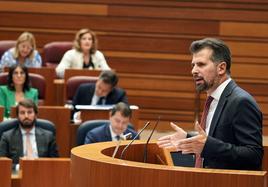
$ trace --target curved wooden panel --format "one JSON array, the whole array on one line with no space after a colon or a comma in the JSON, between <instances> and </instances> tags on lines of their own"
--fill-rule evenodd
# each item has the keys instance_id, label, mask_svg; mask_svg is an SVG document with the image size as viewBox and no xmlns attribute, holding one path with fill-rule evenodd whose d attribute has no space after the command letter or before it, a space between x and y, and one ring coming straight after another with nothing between
<instances>
[{"instance_id":1,"label":"curved wooden panel","mask_svg":"<svg viewBox=\"0 0 268 187\"><path fill-rule=\"evenodd\" d=\"M96 186L100 187L105 186L129 187L148 186L161 187L165 186L196 187L227 187L234 187L241 186L245 187L258 186L266 186L266 172L260 171L242 171L230 170L208 169L177 167L155 164L151 164L136 162L142 160L144 144L142 141L137 141L136 143L130 146L125 155L124 158L135 161L129 161L118 159L113 159L108 155L111 155L115 146L115 142L109 142L92 144L80 146L72 149L71 164L71 185L74 187L87 187ZM148 149L148 159L150 163L160 163L161 157L161 152L157 147L155 143L150 143ZM121 152L123 146L120 146L119 153ZM124 145L129 142L125 141Z\"/></svg>"}]
</instances>

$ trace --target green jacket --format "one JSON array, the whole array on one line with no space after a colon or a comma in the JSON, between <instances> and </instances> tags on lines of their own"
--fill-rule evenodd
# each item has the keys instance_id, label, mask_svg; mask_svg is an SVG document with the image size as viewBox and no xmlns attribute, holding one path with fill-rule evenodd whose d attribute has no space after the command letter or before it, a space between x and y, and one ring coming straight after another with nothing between
<instances>
[{"instance_id":1,"label":"green jacket","mask_svg":"<svg viewBox=\"0 0 268 187\"><path fill-rule=\"evenodd\" d=\"M7 88L9 87L5 86L0 86L0 106L1 104L4 108L4 117L7 118L10 116L11 108L9 108L16 105L15 96L15 92ZM30 88L30 90L29 90L24 93L25 97L25 98L32 99L37 105L38 103L38 90L34 88Z\"/></svg>"}]
</instances>

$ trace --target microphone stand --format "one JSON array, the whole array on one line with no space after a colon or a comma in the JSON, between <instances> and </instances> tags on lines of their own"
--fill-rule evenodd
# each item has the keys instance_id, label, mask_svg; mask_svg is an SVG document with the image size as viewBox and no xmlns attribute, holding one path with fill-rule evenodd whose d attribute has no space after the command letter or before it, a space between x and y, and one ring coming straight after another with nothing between
<instances>
[{"instance_id":1,"label":"microphone stand","mask_svg":"<svg viewBox=\"0 0 268 187\"><path fill-rule=\"evenodd\" d=\"M130 143L125 146L121 153L120 158L121 160L123 157L124 153L127 149L134 141L134 140L138 139L137 138L144 130L150 123L149 121L148 121L138 134L134 137Z\"/></svg>"},{"instance_id":2,"label":"microphone stand","mask_svg":"<svg viewBox=\"0 0 268 187\"><path fill-rule=\"evenodd\" d=\"M158 117L158 119L154 126L154 127L149 136L145 145L144 150L143 162L146 163L147 161L148 146L150 140L152 136L152 135L154 132L160 120L160 117Z\"/></svg>"},{"instance_id":3,"label":"microphone stand","mask_svg":"<svg viewBox=\"0 0 268 187\"><path fill-rule=\"evenodd\" d=\"M114 158L118 150L121 143L121 139L120 138L117 142L117 144L112 156L112 158ZM127 140L133 136L131 135L133 134L129 133L125 135L124 136L124 140Z\"/></svg>"}]
</instances>

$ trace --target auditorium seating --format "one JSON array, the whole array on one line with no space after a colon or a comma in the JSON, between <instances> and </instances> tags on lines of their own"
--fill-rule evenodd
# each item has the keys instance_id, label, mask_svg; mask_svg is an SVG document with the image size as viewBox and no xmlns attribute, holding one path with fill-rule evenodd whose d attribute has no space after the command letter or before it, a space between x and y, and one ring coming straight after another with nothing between
<instances>
[{"instance_id":1,"label":"auditorium seating","mask_svg":"<svg viewBox=\"0 0 268 187\"><path fill-rule=\"evenodd\" d=\"M65 89L66 89L64 93L65 93L65 98L64 100L66 104L72 104L72 100L79 86L84 83L95 83L97 81L98 77L86 76L73 76L75 77L71 77L66 81L65 85L66 83Z\"/></svg>"},{"instance_id":2,"label":"auditorium seating","mask_svg":"<svg viewBox=\"0 0 268 187\"><path fill-rule=\"evenodd\" d=\"M37 89L38 91L38 93L39 105L43 105L46 97L46 82L45 78L41 75L32 73L29 73L30 82L32 87ZM4 72L0 74L0 83L1 85L5 85L7 84L7 80L8 74L7 72Z\"/></svg>"},{"instance_id":3,"label":"auditorium seating","mask_svg":"<svg viewBox=\"0 0 268 187\"><path fill-rule=\"evenodd\" d=\"M17 127L19 123L17 119L9 119L11 120L6 120L0 123L0 138L2 135L2 133L13 128ZM55 125L52 122L45 119L37 119L36 123L36 127L37 126L50 131L53 132L54 136L56 133Z\"/></svg>"},{"instance_id":4,"label":"auditorium seating","mask_svg":"<svg viewBox=\"0 0 268 187\"><path fill-rule=\"evenodd\" d=\"M83 122L79 127L77 130L77 136L76 134L77 142L76 140L77 146L85 144L84 143L84 142L87 132L88 132L93 129L102 125L105 125L109 123L109 120L90 120Z\"/></svg>"},{"instance_id":5,"label":"auditorium seating","mask_svg":"<svg viewBox=\"0 0 268 187\"><path fill-rule=\"evenodd\" d=\"M0 61L1 59L1 58L5 51L6 51L11 48L15 46L16 42L15 40L0 40Z\"/></svg>"},{"instance_id":6,"label":"auditorium seating","mask_svg":"<svg viewBox=\"0 0 268 187\"><path fill-rule=\"evenodd\" d=\"M178 121L188 128L192 128L192 124L203 107L204 96L196 95L191 76L191 55L189 51L189 45L194 40L206 37L215 37L224 39L231 49L233 58L232 71L232 76L238 84L250 91L259 104L264 114L264 134L268 134L268 114L267 107L268 95L264 92L268 79L267 75L268 67L267 59L268 55L268 24L267 3L261 0L247 0L247 4L243 0L201 1L203 0L177 1L170 0L164 1L143 1L123 2L117 0L105 1L101 3L95 3L90 0L71 2L67 0L63 0L58 3L36 1L26 2L13 2L11 7L8 0L1 6L4 11L0 12L1 17L9 17L9 22L0 22L0 40L16 39L19 33L26 28L30 28L36 36L38 50L44 55L43 48L45 44L56 41L72 41L77 31L83 27L89 27L96 32L98 39L98 49L103 52L109 65L121 75L128 75L128 78L120 83L127 91L131 103L138 105L141 109L141 123L147 120L155 120L160 114L165 121ZM23 9L14 11L13 7L26 7ZM27 27L20 20L29 20ZM45 25L39 20L47 20ZM62 22L63 18L71 21ZM57 99L63 100L62 94ZM134 81L127 85L129 79ZM58 103L54 102L63 105L63 101ZM39 9L43 10L37 13Z\"/></svg>"},{"instance_id":7,"label":"auditorium seating","mask_svg":"<svg viewBox=\"0 0 268 187\"><path fill-rule=\"evenodd\" d=\"M72 48L73 44L72 42L66 41L56 41L54 42L50 42L44 45L43 49L44 57L44 63L43 65L47 67L56 67L60 62L65 52Z\"/></svg>"}]
</instances>

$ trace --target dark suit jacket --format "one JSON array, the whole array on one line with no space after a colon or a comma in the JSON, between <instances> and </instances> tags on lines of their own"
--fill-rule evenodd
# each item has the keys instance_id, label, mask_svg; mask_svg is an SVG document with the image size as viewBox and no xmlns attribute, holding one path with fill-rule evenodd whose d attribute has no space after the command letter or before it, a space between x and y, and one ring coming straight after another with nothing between
<instances>
[{"instance_id":1,"label":"dark suit jacket","mask_svg":"<svg viewBox=\"0 0 268 187\"><path fill-rule=\"evenodd\" d=\"M19 127L17 127L3 133L0 142L0 156L4 156L8 157L12 159L14 164L20 163L19 162L19 158L24 156L23 155L23 146L22 135ZM47 130L43 129L39 127L35 127L35 133L37 146L38 156L41 157L58 157L58 152L55 139L53 133Z\"/></svg>"},{"instance_id":2,"label":"dark suit jacket","mask_svg":"<svg viewBox=\"0 0 268 187\"><path fill-rule=\"evenodd\" d=\"M103 125L99 127L93 129L87 133L85 140L85 144L95 143L97 142L101 142L112 141L112 139L109 126L111 125L109 124L107 125ZM138 134L135 131L130 128L127 128L125 132L123 134L131 133L132 134L132 138L133 138Z\"/></svg>"},{"instance_id":3,"label":"dark suit jacket","mask_svg":"<svg viewBox=\"0 0 268 187\"><path fill-rule=\"evenodd\" d=\"M257 170L261 169L263 153L262 138L262 114L252 96L236 85L235 81L230 81L221 96L213 117L212 120L208 137L201 155L204 159L204 167L211 168L234 169Z\"/></svg>"},{"instance_id":4,"label":"dark suit jacket","mask_svg":"<svg viewBox=\"0 0 268 187\"><path fill-rule=\"evenodd\" d=\"M75 105L91 105L91 101L93 97L95 90L95 83L83 83L85 84L81 84L78 88L72 102L75 109ZM129 103L128 102L126 94L126 93L123 89L119 88L113 88L111 92L107 95L105 104L107 105L111 105L116 104L119 102Z\"/></svg>"}]
</instances>

